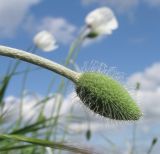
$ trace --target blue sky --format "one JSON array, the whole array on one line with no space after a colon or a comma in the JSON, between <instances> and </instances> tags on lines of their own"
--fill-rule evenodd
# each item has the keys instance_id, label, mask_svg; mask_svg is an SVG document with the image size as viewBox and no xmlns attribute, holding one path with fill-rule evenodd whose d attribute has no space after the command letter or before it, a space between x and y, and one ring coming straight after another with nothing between
<instances>
[{"instance_id":1,"label":"blue sky","mask_svg":"<svg viewBox=\"0 0 160 154\"><path fill-rule=\"evenodd\" d=\"M124 76L127 77L126 82L128 82L133 86L137 80L142 83L142 89L138 94L142 101L141 103L147 116L146 117L147 120L156 121L160 115L160 105L159 101L160 95L160 81L159 77L160 71L160 42L159 44L160 36L160 0L119 0L119 3L115 2L116 0L70 0L23 0L1 0L0 13L0 44L26 50L33 42L32 41L35 34L40 30L46 29L51 31L57 40L59 47L58 49L50 53L46 53L39 50L38 49L37 54L63 64L63 62L69 49L72 40L76 37L84 23L85 18L88 13L94 9L101 6L110 6L113 10L117 18L119 25L118 29L116 30L110 35L104 38L82 47L77 60L77 64L81 69L86 61L96 60L100 62L104 63L110 67L116 67L118 71L124 73ZM41 95L45 95L48 86L53 76L51 72L43 69L30 73L27 80L26 88L28 91L35 92ZM20 94L22 77L15 76L11 82L6 95L12 95L17 96ZM2 57L0 55L0 73L4 74L11 59ZM146 124L147 129L152 130L151 136L154 136L157 132L156 128L154 130L155 122L150 129ZM28 65L23 62L19 69L22 70ZM157 109L152 107L157 106ZM17 6L15 9L15 3Z\"/></svg>"}]
</instances>

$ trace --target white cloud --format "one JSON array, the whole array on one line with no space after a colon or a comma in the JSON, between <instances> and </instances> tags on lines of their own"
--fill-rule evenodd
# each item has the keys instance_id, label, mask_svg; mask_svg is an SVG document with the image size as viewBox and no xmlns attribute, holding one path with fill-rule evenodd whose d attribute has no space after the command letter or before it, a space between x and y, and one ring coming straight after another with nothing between
<instances>
[{"instance_id":1,"label":"white cloud","mask_svg":"<svg viewBox=\"0 0 160 154\"><path fill-rule=\"evenodd\" d=\"M156 89L158 90L154 90L146 91L141 90L138 92L138 96L140 100L140 105L144 113L144 118L145 120L149 120L154 121L159 120L160 114L160 90Z\"/></svg>"},{"instance_id":2,"label":"white cloud","mask_svg":"<svg viewBox=\"0 0 160 154\"><path fill-rule=\"evenodd\" d=\"M38 101L37 98L28 96L23 99L23 106L21 103L22 100L13 96L9 96L5 98L5 105L3 109L4 113L6 110L7 112L12 119L13 124L18 118L20 113L20 109L22 106L22 118L24 122L26 122L31 119L33 119L29 122L35 121L37 117L38 109L40 108L34 107L37 101Z\"/></svg>"},{"instance_id":3,"label":"white cloud","mask_svg":"<svg viewBox=\"0 0 160 154\"><path fill-rule=\"evenodd\" d=\"M143 1L139 0L117 0L119 1L115 0L82 0L82 4L86 5L93 4L105 5L110 6L114 8L115 8L116 11L125 12L131 9L136 7L137 6L141 3L142 4L146 4L150 6L155 7L160 6L160 0L141 0Z\"/></svg>"},{"instance_id":4,"label":"white cloud","mask_svg":"<svg viewBox=\"0 0 160 154\"><path fill-rule=\"evenodd\" d=\"M38 28L41 29L46 29L50 31L55 36L58 41L63 43L65 44L71 41L75 38L75 33L77 29L76 26L75 26L67 21L66 19L62 18L55 18L51 17L47 17L42 20L42 25Z\"/></svg>"},{"instance_id":5,"label":"white cloud","mask_svg":"<svg viewBox=\"0 0 160 154\"><path fill-rule=\"evenodd\" d=\"M27 95L23 97L23 102L22 104L22 99L12 96L9 96L5 98L5 105L3 109L3 112L8 111L6 112L10 115L7 115L12 118L12 122L14 123L17 119L18 118L20 113L20 109L22 109L22 116L23 122L27 122L31 123L35 121L37 118L43 106L43 102L42 102L44 98L38 95L37 96L33 95ZM57 105L61 102L63 97L59 94L57 94L55 95L45 102L45 107L43 111L45 117L48 118L55 116L56 116L57 109ZM60 115L67 114L68 109L68 105L65 102L67 101L68 103L67 97L63 104L60 112ZM39 105L36 104L40 103L39 104Z\"/></svg>"},{"instance_id":6,"label":"white cloud","mask_svg":"<svg viewBox=\"0 0 160 154\"><path fill-rule=\"evenodd\" d=\"M0 37L9 37L14 35L18 27L22 22L26 16L29 10L33 5L37 4L42 0L0 0Z\"/></svg>"},{"instance_id":7,"label":"white cloud","mask_svg":"<svg viewBox=\"0 0 160 154\"><path fill-rule=\"evenodd\" d=\"M44 17L41 21L37 21L34 17L30 17L28 20L28 21L25 28L29 31L33 33L38 32L44 30L46 30L53 34L57 41L58 42L63 43L61 44L66 44L71 42L75 38L77 31L77 27L71 23L66 20L65 18L59 17Z\"/></svg>"},{"instance_id":8,"label":"white cloud","mask_svg":"<svg viewBox=\"0 0 160 154\"><path fill-rule=\"evenodd\" d=\"M133 8L138 5L139 1L140 0L117 0L119 1L115 0L100 0L102 1L96 0L82 0L82 3L85 5L87 5L95 3L97 4L110 6L114 8L119 11L123 11L123 12L129 9Z\"/></svg>"},{"instance_id":9,"label":"white cloud","mask_svg":"<svg viewBox=\"0 0 160 154\"><path fill-rule=\"evenodd\" d=\"M160 5L160 0L143 0L151 6L154 7L159 7Z\"/></svg>"},{"instance_id":10,"label":"white cloud","mask_svg":"<svg viewBox=\"0 0 160 154\"><path fill-rule=\"evenodd\" d=\"M75 132L81 132L85 131L90 127L93 133L94 132L102 130L104 130L104 128L110 129L116 126L114 124L108 120L102 118L98 116L97 116L91 112L81 103L79 99L74 92L70 94L64 99L63 101L63 97L59 94L45 102L45 107L43 111L45 117L48 118L53 117L57 115L57 111L58 105L62 100L62 104L59 115L64 118L61 119L61 124L65 126L67 124L68 126L67 119L68 121L67 115L71 114L73 118L69 119L69 129ZM16 121L19 117L21 105L22 105L22 118L24 123L34 123L37 118L40 112L41 108L42 106L43 108L43 104L42 102L40 106L36 104L41 101L43 98L40 96L35 97L31 95L27 96L25 96L23 100L23 106L21 103L21 99L18 98L13 96L9 96L5 98L5 105L3 109L4 112L7 111L8 116L12 122L12 124L16 122Z\"/></svg>"},{"instance_id":11,"label":"white cloud","mask_svg":"<svg viewBox=\"0 0 160 154\"><path fill-rule=\"evenodd\" d=\"M149 90L149 91L153 90L157 90L160 86L160 80L159 76L160 72L160 63L156 63L151 66L145 69L143 72L139 72L135 73L129 77L128 82L130 85L134 86L136 82L140 82L141 84L141 90L146 90L144 91Z\"/></svg>"},{"instance_id":12,"label":"white cloud","mask_svg":"<svg viewBox=\"0 0 160 154\"><path fill-rule=\"evenodd\" d=\"M140 89L137 93L137 97L139 101L139 103L144 113L144 119L147 120L155 120L159 119L160 115L160 78L159 76L160 72L160 63L156 63L151 66L147 68L142 72L139 72L135 73L128 78L128 84L132 86L133 87L138 82L141 84Z\"/></svg>"}]
</instances>

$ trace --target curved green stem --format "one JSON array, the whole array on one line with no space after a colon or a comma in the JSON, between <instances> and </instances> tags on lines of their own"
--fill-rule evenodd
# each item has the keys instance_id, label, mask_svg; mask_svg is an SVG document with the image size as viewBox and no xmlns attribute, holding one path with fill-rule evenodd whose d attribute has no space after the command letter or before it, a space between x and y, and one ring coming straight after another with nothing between
<instances>
[{"instance_id":1,"label":"curved green stem","mask_svg":"<svg viewBox=\"0 0 160 154\"><path fill-rule=\"evenodd\" d=\"M77 82L78 78L79 78L80 74L69 69L63 66L52 61L30 53L28 53L24 51L16 49L3 46L0 46L0 55L6 56L18 59L34 64L42 67L52 71L61 75L73 81L73 82Z\"/></svg>"}]
</instances>

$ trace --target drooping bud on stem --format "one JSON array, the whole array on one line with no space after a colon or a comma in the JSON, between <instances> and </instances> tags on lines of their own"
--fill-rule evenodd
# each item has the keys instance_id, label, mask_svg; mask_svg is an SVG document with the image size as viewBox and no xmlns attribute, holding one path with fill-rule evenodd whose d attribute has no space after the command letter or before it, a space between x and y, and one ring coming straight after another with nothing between
<instances>
[{"instance_id":1,"label":"drooping bud on stem","mask_svg":"<svg viewBox=\"0 0 160 154\"><path fill-rule=\"evenodd\" d=\"M41 57L24 51L3 46L0 46L0 55L2 55L14 58L20 59L24 61L38 65L44 68L48 69L61 75L69 79L75 83L76 91L81 100L89 109L98 114L104 117L105 117L117 120L138 120L141 116L142 114L140 110L125 88L121 85L118 81L114 80L110 77L97 72L90 72L78 73L67 68L50 60Z\"/></svg>"}]
</instances>

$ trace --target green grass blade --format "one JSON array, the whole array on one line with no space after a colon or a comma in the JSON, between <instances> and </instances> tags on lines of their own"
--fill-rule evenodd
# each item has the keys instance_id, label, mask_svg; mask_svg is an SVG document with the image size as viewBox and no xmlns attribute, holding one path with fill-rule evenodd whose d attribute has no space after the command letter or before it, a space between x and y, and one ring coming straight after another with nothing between
<instances>
[{"instance_id":1,"label":"green grass blade","mask_svg":"<svg viewBox=\"0 0 160 154\"><path fill-rule=\"evenodd\" d=\"M64 143L57 142L53 142L45 140L32 138L26 137L24 136L14 135L0 134L0 138L2 139L15 140L24 142L29 143L40 146L49 147L56 149L64 150L73 152L83 154L91 154L91 152L85 149L84 149L77 147Z\"/></svg>"},{"instance_id":2,"label":"green grass blade","mask_svg":"<svg viewBox=\"0 0 160 154\"><path fill-rule=\"evenodd\" d=\"M6 90L10 80L10 76L5 76L2 82L2 84L0 88L0 105L3 101L3 100L5 93Z\"/></svg>"},{"instance_id":3,"label":"green grass blade","mask_svg":"<svg viewBox=\"0 0 160 154\"><path fill-rule=\"evenodd\" d=\"M0 151L6 151L15 150L19 150L27 148L33 147L33 145L18 145L20 146L16 146L4 147L0 148Z\"/></svg>"},{"instance_id":4,"label":"green grass blade","mask_svg":"<svg viewBox=\"0 0 160 154\"><path fill-rule=\"evenodd\" d=\"M51 118L41 120L29 125L22 127L24 128L20 128L16 130L15 130L9 134L24 134L29 132L33 132L31 131L38 127L38 129L40 125L43 125L47 122L53 119L55 117L51 117Z\"/></svg>"}]
</instances>

